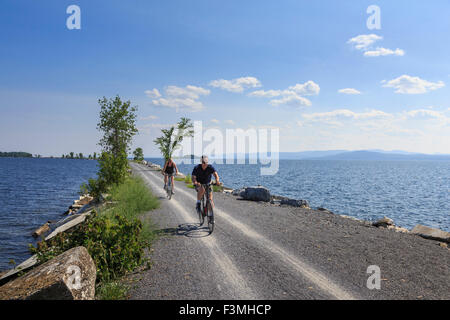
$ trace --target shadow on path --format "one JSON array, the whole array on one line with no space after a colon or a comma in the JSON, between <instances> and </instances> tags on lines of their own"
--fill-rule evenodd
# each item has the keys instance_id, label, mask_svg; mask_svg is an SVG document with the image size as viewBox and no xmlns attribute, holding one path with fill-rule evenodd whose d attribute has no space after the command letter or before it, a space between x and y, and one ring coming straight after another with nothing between
<instances>
[{"instance_id":1,"label":"shadow on path","mask_svg":"<svg viewBox=\"0 0 450 320\"><path fill-rule=\"evenodd\" d=\"M187 223L183 224L180 224L177 229L177 235L189 237L194 238L199 238L209 236L210 234L208 227L201 227L199 223Z\"/></svg>"},{"instance_id":2,"label":"shadow on path","mask_svg":"<svg viewBox=\"0 0 450 320\"><path fill-rule=\"evenodd\" d=\"M156 230L155 229L154 233L159 236L176 236L174 235L180 236L184 236L192 238L199 238L209 236L210 232L207 226L202 227L199 223L184 223L186 224L181 224L176 228L168 228Z\"/></svg>"}]
</instances>

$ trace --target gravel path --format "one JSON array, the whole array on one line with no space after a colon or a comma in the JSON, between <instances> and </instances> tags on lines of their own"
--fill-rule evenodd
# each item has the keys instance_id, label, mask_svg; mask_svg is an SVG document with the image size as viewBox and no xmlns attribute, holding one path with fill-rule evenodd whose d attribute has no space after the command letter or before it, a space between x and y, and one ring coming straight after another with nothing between
<instances>
[{"instance_id":1,"label":"gravel path","mask_svg":"<svg viewBox=\"0 0 450 320\"><path fill-rule=\"evenodd\" d=\"M145 166L131 163L133 171L142 177L154 194L161 198L161 207L147 214L158 227L161 237L153 244L151 255L152 267L139 275L139 281L131 292L131 299L388 299L450 299L450 250L439 246L438 242L423 239L417 236L369 226L362 222L319 211L289 207L282 207L264 203L244 201L230 195L219 193L214 194L216 226L212 235L207 234L206 225L199 227L195 210L195 192L185 186L184 182L175 182L176 193L170 201L165 198L163 187L163 175ZM367 268L372 264L381 267L381 290L367 288L368 273Z\"/></svg>"}]
</instances>

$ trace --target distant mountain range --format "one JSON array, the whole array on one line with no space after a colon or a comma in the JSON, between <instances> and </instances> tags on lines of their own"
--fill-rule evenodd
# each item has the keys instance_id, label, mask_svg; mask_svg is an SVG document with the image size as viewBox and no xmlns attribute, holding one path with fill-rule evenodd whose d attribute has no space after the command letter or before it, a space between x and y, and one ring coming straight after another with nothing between
<instances>
[{"instance_id":1,"label":"distant mountain range","mask_svg":"<svg viewBox=\"0 0 450 320\"><path fill-rule=\"evenodd\" d=\"M450 154L426 154L410 152L399 150L388 151L376 149L371 150L361 150L357 151L339 150L314 151L292 152L279 152L279 159L284 160L378 160L376 161L384 160L388 161L393 160L435 160L450 161ZM240 153L233 155L228 155L222 159L258 159L258 154L246 154ZM191 155L178 158L176 159L188 159L192 157ZM198 160L200 156L195 155L193 159ZM210 160L217 159L219 158L211 156Z\"/></svg>"},{"instance_id":2,"label":"distant mountain range","mask_svg":"<svg viewBox=\"0 0 450 320\"><path fill-rule=\"evenodd\" d=\"M289 153L280 153L280 159L292 159L325 160L442 160L450 161L450 154L438 154L432 155L428 154L414 153L402 151L365 150L357 151L334 150L332 151L313 151Z\"/></svg>"}]
</instances>

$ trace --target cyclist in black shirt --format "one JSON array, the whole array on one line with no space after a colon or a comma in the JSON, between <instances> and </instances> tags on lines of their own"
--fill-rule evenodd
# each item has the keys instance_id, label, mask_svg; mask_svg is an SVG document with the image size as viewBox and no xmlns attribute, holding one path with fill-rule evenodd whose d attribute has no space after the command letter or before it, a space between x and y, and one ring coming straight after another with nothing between
<instances>
[{"instance_id":1,"label":"cyclist in black shirt","mask_svg":"<svg viewBox=\"0 0 450 320\"><path fill-rule=\"evenodd\" d=\"M197 200L196 207L197 211L201 211L200 206L201 200L205 192L203 184L207 184L211 182L211 176L214 175L217 184L221 185L220 184L218 173L212 165L208 164L208 156L201 156L201 164L195 166L192 172L192 181L196 191L197 191ZM212 193L211 191L210 196L211 203L213 204L212 197Z\"/></svg>"}]
</instances>

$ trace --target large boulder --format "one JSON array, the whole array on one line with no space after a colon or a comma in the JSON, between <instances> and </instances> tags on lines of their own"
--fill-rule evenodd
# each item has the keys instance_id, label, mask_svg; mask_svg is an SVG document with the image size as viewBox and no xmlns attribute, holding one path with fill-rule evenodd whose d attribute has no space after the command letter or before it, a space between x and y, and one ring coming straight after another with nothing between
<instances>
[{"instance_id":1,"label":"large boulder","mask_svg":"<svg viewBox=\"0 0 450 320\"><path fill-rule=\"evenodd\" d=\"M412 234L415 234L420 236L424 238L450 243L450 233L442 230L425 226L421 225L416 225L411 231Z\"/></svg>"},{"instance_id":2,"label":"large boulder","mask_svg":"<svg viewBox=\"0 0 450 320\"><path fill-rule=\"evenodd\" d=\"M286 205L296 207L305 208L309 208L309 205L307 200L300 200L285 198L287 199L281 199L280 202L281 205Z\"/></svg>"},{"instance_id":3,"label":"large boulder","mask_svg":"<svg viewBox=\"0 0 450 320\"><path fill-rule=\"evenodd\" d=\"M92 300L95 296L96 267L86 248L82 247L75 247L37 267L24 275L0 287L0 300Z\"/></svg>"},{"instance_id":4,"label":"large boulder","mask_svg":"<svg viewBox=\"0 0 450 320\"><path fill-rule=\"evenodd\" d=\"M383 218L377 221L372 223L373 226L378 227L384 227L393 226L395 225L393 220L387 217L383 217Z\"/></svg>"},{"instance_id":5,"label":"large boulder","mask_svg":"<svg viewBox=\"0 0 450 320\"><path fill-rule=\"evenodd\" d=\"M252 187L248 187L244 188L244 191L239 194L242 198L246 200L257 201L269 202L271 201L271 197L270 192L266 187L260 186L256 186Z\"/></svg>"}]
</instances>

